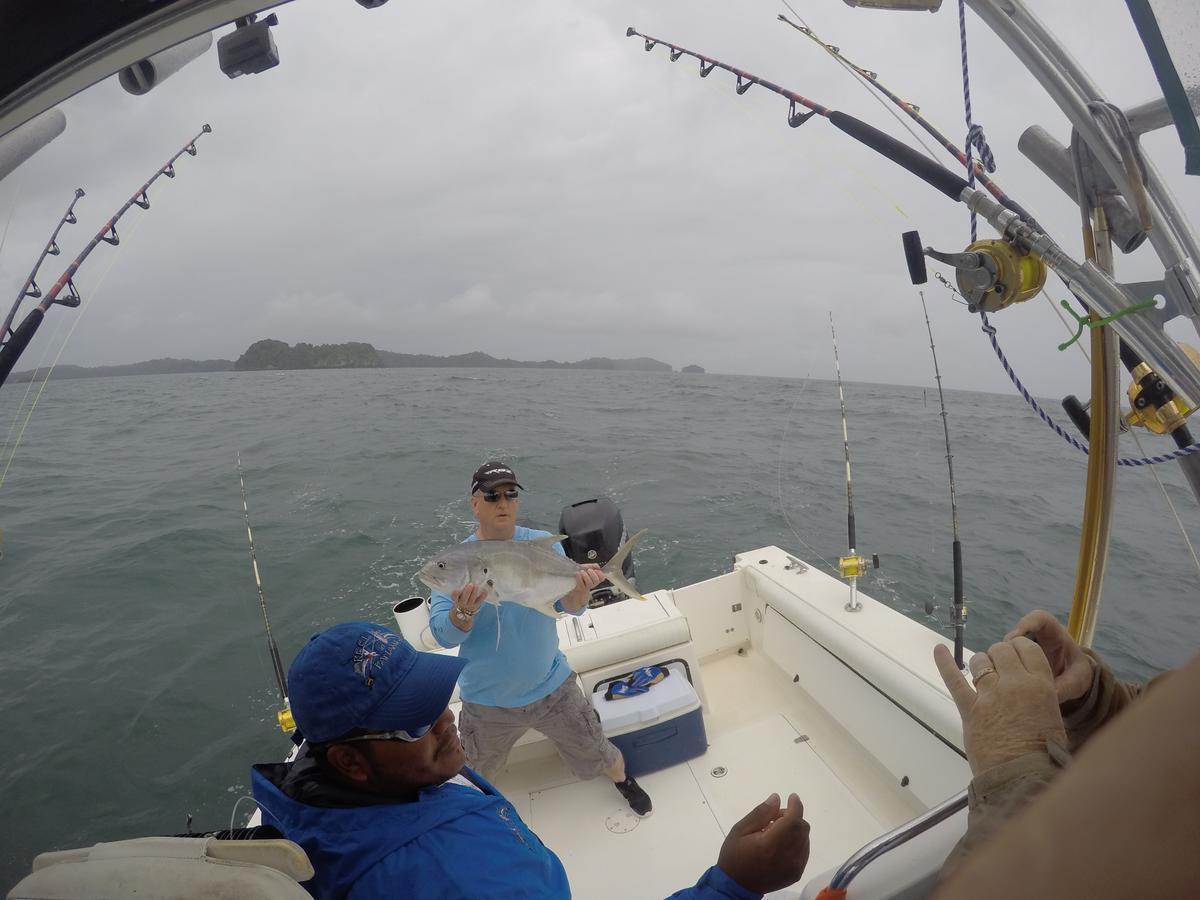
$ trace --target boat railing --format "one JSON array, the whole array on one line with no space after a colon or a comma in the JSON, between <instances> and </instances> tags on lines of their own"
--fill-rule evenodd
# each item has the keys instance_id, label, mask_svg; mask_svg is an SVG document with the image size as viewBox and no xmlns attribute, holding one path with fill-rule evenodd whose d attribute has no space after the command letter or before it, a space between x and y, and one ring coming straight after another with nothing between
<instances>
[{"instance_id":1,"label":"boat railing","mask_svg":"<svg viewBox=\"0 0 1200 900\"><path fill-rule=\"evenodd\" d=\"M922 834L965 808L968 802L967 791L963 790L917 817L878 837L855 852L838 868L829 884L830 889L845 889L862 870L873 861Z\"/></svg>"}]
</instances>

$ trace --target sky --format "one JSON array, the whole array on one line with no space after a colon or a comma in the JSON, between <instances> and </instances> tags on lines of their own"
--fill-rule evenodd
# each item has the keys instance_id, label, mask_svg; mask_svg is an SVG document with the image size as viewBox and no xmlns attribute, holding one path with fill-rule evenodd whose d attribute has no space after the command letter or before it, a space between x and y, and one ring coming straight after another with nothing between
<instances>
[{"instance_id":1,"label":"sky","mask_svg":"<svg viewBox=\"0 0 1200 900\"><path fill-rule=\"evenodd\" d=\"M647 54L627 26L740 67L914 143L874 96L815 45L777 20L778 0L613 0L437 3L396 0L369 11L348 0L301 0L277 8L278 68L230 80L218 68L216 47L141 98L125 94L114 76L65 102L66 132L0 183L0 228L10 222L0 254L0 290L14 296L76 186L88 191L60 242L70 259L130 194L207 121L214 131L151 191L151 210L127 213L118 248L100 245L75 280L88 305L82 311L54 310L18 368L49 358L80 365L118 364L166 356L235 359L256 339L327 343L364 340L383 350L446 355L475 351L527 360L646 356L715 372L798 378L833 378L829 312L836 317L842 374L847 381L933 385L933 372L919 297L907 274L899 235L914 228L937 249L959 251L969 240L967 211L815 117L797 130L786 126L787 100L757 87L738 97L732 75L719 71L701 80L694 59L671 63L663 46ZM920 109L956 142L964 132L957 9L951 0L936 14L854 10L838 0L792 0L807 25ZM979 18L968 12L972 106L999 163L995 179L1080 257L1078 210L1016 150L1021 130L1037 123L1066 144L1067 120ZM1032 4L1116 103L1126 107L1155 97L1158 87L1122 0L1057 0ZM1069 334L1044 298L992 317L1013 366L1037 396L1089 395L1083 355L1055 349ZM974 318L933 280L925 289L946 387L990 391L1012 390ZM1183 156L1173 129L1143 139L1186 211L1197 210L1200 180L1183 175ZM1117 260L1117 276L1128 282L1162 276L1149 248ZM1175 322L1171 333L1200 345L1190 324ZM52 284L60 269L47 265L38 281ZM1048 291L1056 303L1066 292L1052 280Z\"/></svg>"}]
</instances>

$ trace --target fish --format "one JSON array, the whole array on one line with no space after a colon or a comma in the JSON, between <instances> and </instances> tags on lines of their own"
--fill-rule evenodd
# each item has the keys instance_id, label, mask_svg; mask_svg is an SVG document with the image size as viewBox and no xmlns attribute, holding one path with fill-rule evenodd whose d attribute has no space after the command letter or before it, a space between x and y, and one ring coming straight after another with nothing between
<instances>
[{"instance_id":1,"label":"fish","mask_svg":"<svg viewBox=\"0 0 1200 900\"><path fill-rule=\"evenodd\" d=\"M553 618L562 614L554 608L555 602L575 588L575 574L584 567L554 551L554 545L566 539L567 535L549 535L526 541L478 540L458 544L439 553L426 562L417 574L418 579L433 590L449 594L471 582L487 588L486 602L498 605L502 602L516 603ZM628 596L646 600L623 575L622 565L636 543L648 530L642 529L625 542L602 569L605 578Z\"/></svg>"}]
</instances>

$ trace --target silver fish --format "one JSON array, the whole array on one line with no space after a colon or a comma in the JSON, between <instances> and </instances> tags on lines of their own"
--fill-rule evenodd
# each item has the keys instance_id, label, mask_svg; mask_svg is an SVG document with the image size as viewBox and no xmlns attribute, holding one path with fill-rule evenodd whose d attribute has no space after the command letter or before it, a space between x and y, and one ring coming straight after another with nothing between
<instances>
[{"instance_id":1,"label":"silver fish","mask_svg":"<svg viewBox=\"0 0 1200 900\"><path fill-rule=\"evenodd\" d=\"M553 550L555 544L566 539L566 535L550 535L527 541L477 540L458 544L441 552L424 564L416 576L433 590L449 593L471 583L488 588L487 603L509 602L520 604L556 619L560 614L554 607L555 602L574 588L576 573L583 567ZM624 577L621 566L637 541L647 532L644 528L623 544L602 570L605 577L626 595L646 600Z\"/></svg>"}]
</instances>

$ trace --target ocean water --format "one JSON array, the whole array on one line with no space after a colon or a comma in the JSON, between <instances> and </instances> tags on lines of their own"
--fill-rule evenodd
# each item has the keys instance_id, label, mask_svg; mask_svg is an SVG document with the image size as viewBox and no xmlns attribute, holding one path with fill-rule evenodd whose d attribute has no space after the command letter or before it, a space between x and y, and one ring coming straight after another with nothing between
<instances>
[{"instance_id":1,"label":"ocean water","mask_svg":"<svg viewBox=\"0 0 1200 900\"><path fill-rule=\"evenodd\" d=\"M831 382L707 375L523 370L392 369L129 377L51 383L35 411L0 494L0 742L0 889L8 890L39 851L140 835L183 831L190 813L197 828L228 827L247 785L250 763L279 759L289 747L274 723L275 692L243 525L235 456L241 450L258 555L274 633L286 663L313 631L349 617L391 623L391 604L423 589L413 576L426 557L470 532L468 474L488 455L511 460L527 489L520 512L524 524L553 529L564 504L603 493L619 503L629 529L649 528L637 554L639 582L646 590L684 584L728 571L733 553L775 543L820 566L845 550L845 490L837 393ZM1064 615L1070 604L1083 494L1084 457L1043 426L1016 396L948 392L973 648L995 641L1023 611L1040 606ZM950 594L950 513L941 423L934 389L846 384L859 550L882 558L861 587L919 622L938 625L923 609L930 598L945 604ZM1149 469L1121 470L1113 546L1097 645L1123 675L1139 678L1188 658L1200 644L1200 608L1194 564ZM1200 515L1178 471L1158 466L1188 528L1200 537ZM0 390L0 426L7 431L25 386Z\"/></svg>"}]
</instances>

